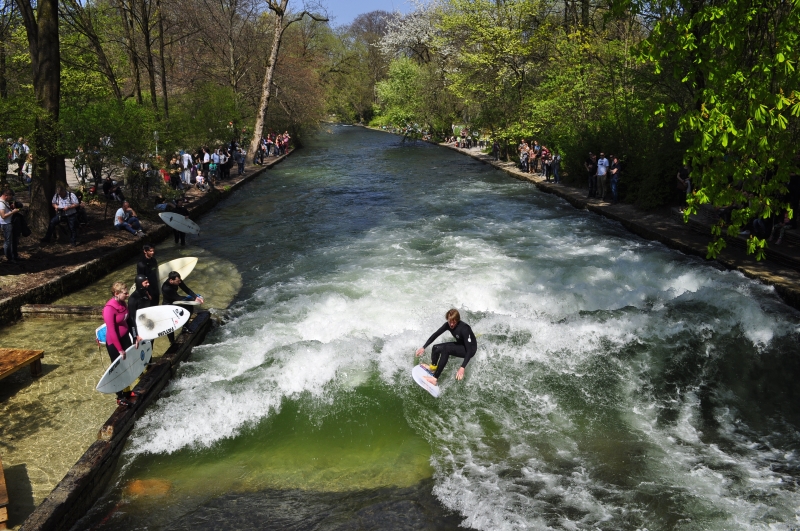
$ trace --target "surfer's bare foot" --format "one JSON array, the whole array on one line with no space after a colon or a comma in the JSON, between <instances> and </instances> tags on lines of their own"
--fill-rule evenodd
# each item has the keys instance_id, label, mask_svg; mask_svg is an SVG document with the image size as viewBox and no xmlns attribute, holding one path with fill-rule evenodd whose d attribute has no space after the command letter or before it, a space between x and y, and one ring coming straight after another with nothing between
<instances>
[{"instance_id":1,"label":"surfer's bare foot","mask_svg":"<svg viewBox=\"0 0 800 531\"><path fill-rule=\"evenodd\" d=\"M424 379L430 383L434 385L437 385L437 380L435 377L429 376L424 376Z\"/></svg>"}]
</instances>

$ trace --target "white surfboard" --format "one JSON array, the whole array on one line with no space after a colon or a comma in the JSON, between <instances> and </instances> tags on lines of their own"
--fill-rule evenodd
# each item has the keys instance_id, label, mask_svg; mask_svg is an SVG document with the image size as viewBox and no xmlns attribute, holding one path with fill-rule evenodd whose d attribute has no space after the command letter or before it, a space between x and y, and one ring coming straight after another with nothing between
<instances>
[{"instance_id":1,"label":"white surfboard","mask_svg":"<svg viewBox=\"0 0 800 531\"><path fill-rule=\"evenodd\" d=\"M169 272L174 271L179 273L183 281L194 269L198 261L198 257L183 257L175 259L163 264L159 265L158 272L159 284L158 289L160 290L162 284L167 280ZM130 293L133 293L136 289L135 283L130 289Z\"/></svg>"},{"instance_id":2,"label":"white surfboard","mask_svg":"<svg viewBox=\"0 0 800 531\"><path fill-rule=\"evenodd\" d=\"M176 230L186 233L196 235L200 233L200 229L199 225L187 217L183 215L171 212L163 212L158 215L167 225Z\"/></svg>"},{"instance_id":3,"label":"white surfboard","mask_svg":"<svg viewBox=\"0 0 800 531\"><path fill-rule=\"evenodd\" d=\"M427 370L420 365L416 365L412 370L412 376L415 382L433 396L433 397L438 398L440 393L440 388L424 379L425 376L434 376L431 372Z\"/></svg>"},{"instance_id":4,"label":"white surfboard","mask_svg":"<svg viewBox=\"0 0 800 531\"><path fill-rule=\"evenodd\" d=\"M124 360L121 355L110 365L98 383L96 389L102 393L111 394L121 391L132 384L143 372L152 355L152 344L148 341L142 341L136 349L134 344L126 350L126 356Z\"/></svg>"},{"instance_id":5,"label":"white surfboard","mask_svg":"<svg viewBox=\"0 0 800 531\"><path fill-rule=\"evenodd\" d=\"M186 309L171 305L160 305L141 309L136 312L136 329L139 336L146 340L151 340L174 332L188 321L190 314Z\"/></svg>"},{"instance_id":6,"label":"white surfboard","mask_svg":"<svg viewBox=\"0 0 800 531\"><path fill-rule=\"evenodd\" d=\"M180 300L176 300L171 304L179 305L194 306L202 304L202 303L197 300L182 300L178 299ZM202 295L199 296L202 297Z\"/></svg>"}]
</instances>

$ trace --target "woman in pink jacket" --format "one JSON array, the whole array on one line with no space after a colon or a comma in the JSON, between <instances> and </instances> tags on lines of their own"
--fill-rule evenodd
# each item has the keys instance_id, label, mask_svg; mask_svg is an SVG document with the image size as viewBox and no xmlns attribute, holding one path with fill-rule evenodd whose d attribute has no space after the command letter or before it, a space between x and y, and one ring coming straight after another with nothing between
<instances>
[{"instance_id":1,"label":"woman in pink jacket","mask_svg":"<svg viewBox=\"0 0 800 531\"><path fill-rule=\"evenodd\" d=\"M112 363L121 355L125 360L125 350L131 346L132 342L126 322L128 311L126 302L129 294L126 285L122 282L116 282L111 286L112 297L103 308L103 319L107 327L106 338L106 347ZM117 397L117 405L128 406L134 394L129 387L124 390L116 393Z\"/></svg>"}]
</instances>

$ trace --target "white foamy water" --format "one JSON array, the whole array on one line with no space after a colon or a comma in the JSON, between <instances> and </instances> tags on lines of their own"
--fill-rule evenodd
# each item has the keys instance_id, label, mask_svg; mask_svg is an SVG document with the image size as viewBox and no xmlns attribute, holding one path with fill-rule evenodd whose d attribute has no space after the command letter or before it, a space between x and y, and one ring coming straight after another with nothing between
<instances>
[{"instance_id":1,"label":"white foamy water","mask_svg":"<svg viewBox=\"0 0 800 531\"><path fill-rule=\"evenodd\" d=\"M269 201L290 183L310 196L298 205L282 197L284 212L260 221L251 211L245 219L217 220L234 241L208 241L221 256L227 244L244 270L246 289L222 325L182 368L165 395L137 424L128 456L208 450L276 414L288 398L309 397L330 403L373 378L381 380L406 401L405 420L431 444L436 496L474 529L791 529L800 525L800 496L797 492L797 411L774 400L786 396L786 381L769 390L768 376L790 370L785 352L798 335L797 314L781 305L771 289L631 236L614 224L568 206L477 165L425 146L402 154L406 164L398 175L382 162L333 176L322 173L337 157L299 158L257 200ZM449 307L456 307L478 336L479 348L462 383L452 380L460 360L453 359L442 377L443 396L434 402L408 378L414 352L443 321ZM436 156L449 162L434 171L429 168Z\"/></svg>"}]
</instances>

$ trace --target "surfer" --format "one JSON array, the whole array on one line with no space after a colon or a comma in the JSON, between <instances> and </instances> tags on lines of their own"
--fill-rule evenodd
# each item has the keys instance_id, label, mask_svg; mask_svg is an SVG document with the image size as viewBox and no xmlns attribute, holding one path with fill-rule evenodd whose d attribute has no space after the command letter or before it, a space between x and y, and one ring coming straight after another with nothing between
<instances>
[{"instance_id":1,"label":"surfer","mask_svg":"<svg viewBox=\"0 0 800 531\"><path fill-rule=\"evenodd\" d=\"M125 359L125 352L132 344L127 321L128 309L126 302L128 295L128 289L123 282L116 282L111 286L112 297L103 308L103 319L107 327L106 338L106 347L112 363L120 356ZM135 395L128 386L123 390L116 393L118 406L128 406Z\"/></svg>"},{"instance_id":2,"label":"surfer","mask_svg":"<svg viewBox=\"0 0 800 531\"><path fill-rule=\"evenodd\" d=\"M204 301L203 298L194 293L191 289L186 286L178 272L174 271L169 273L168 278L163 284L161 288L163 297L163 305L169 305L174 304L186 309L190 315L193 311L192 305L187 306L181 305L181 301L198 301L201 305ZM177 292L179 287L189 297L181 297ZM174 341L174 332L167 334L171 344Z\"/></svg>"},{"instance_id":3,"label":"surfer","mask_svg":"<svg viewBox=\"0 0 800 531\"><path fill-rule=\"evenodd\" d=\"M136 314L138 310L148 308L154 305L152 299L149 288L150 284L149 279L144 275L140 274L135 277L136 290L128 297L128 316L127 323L132 335L135 339L137 348L142 339L138 334L136 323Z\"/></svg>"},{"instance_id":4,"label":"surfer","mask_svg":"<svg viewBox=\"0 0 800 531\"><path fill-rule=\"evenodd\" d=\"M137 264L137 275L142 275L146 276L149 282L149 286L148 290L150 294L152 305L159 305L159 283L158 264L156 259L154 258L155 250L154 246L146 244L143 247L143 258Z\"/></svg>"},{"instance_id":5,"label":"surfer","mask_svg":"<svg viewBox=\"0 0 800 531\"><path fill-rule=\"evenodd\" d=\"M470 326L460 320L460 313L455 309L450 309L446 314L446 323L430 336L426 343L416 351L416 357L421 356L427 347L443 333L448 330L457 341L442 343L432 346L431 365L421 365L432 372L434 376L425 376L426 380L435 385L451 355L465 359L455 375L457 380L463 379L466 366L477 351L477 340Z\"/></svg>"}]
</instances>

